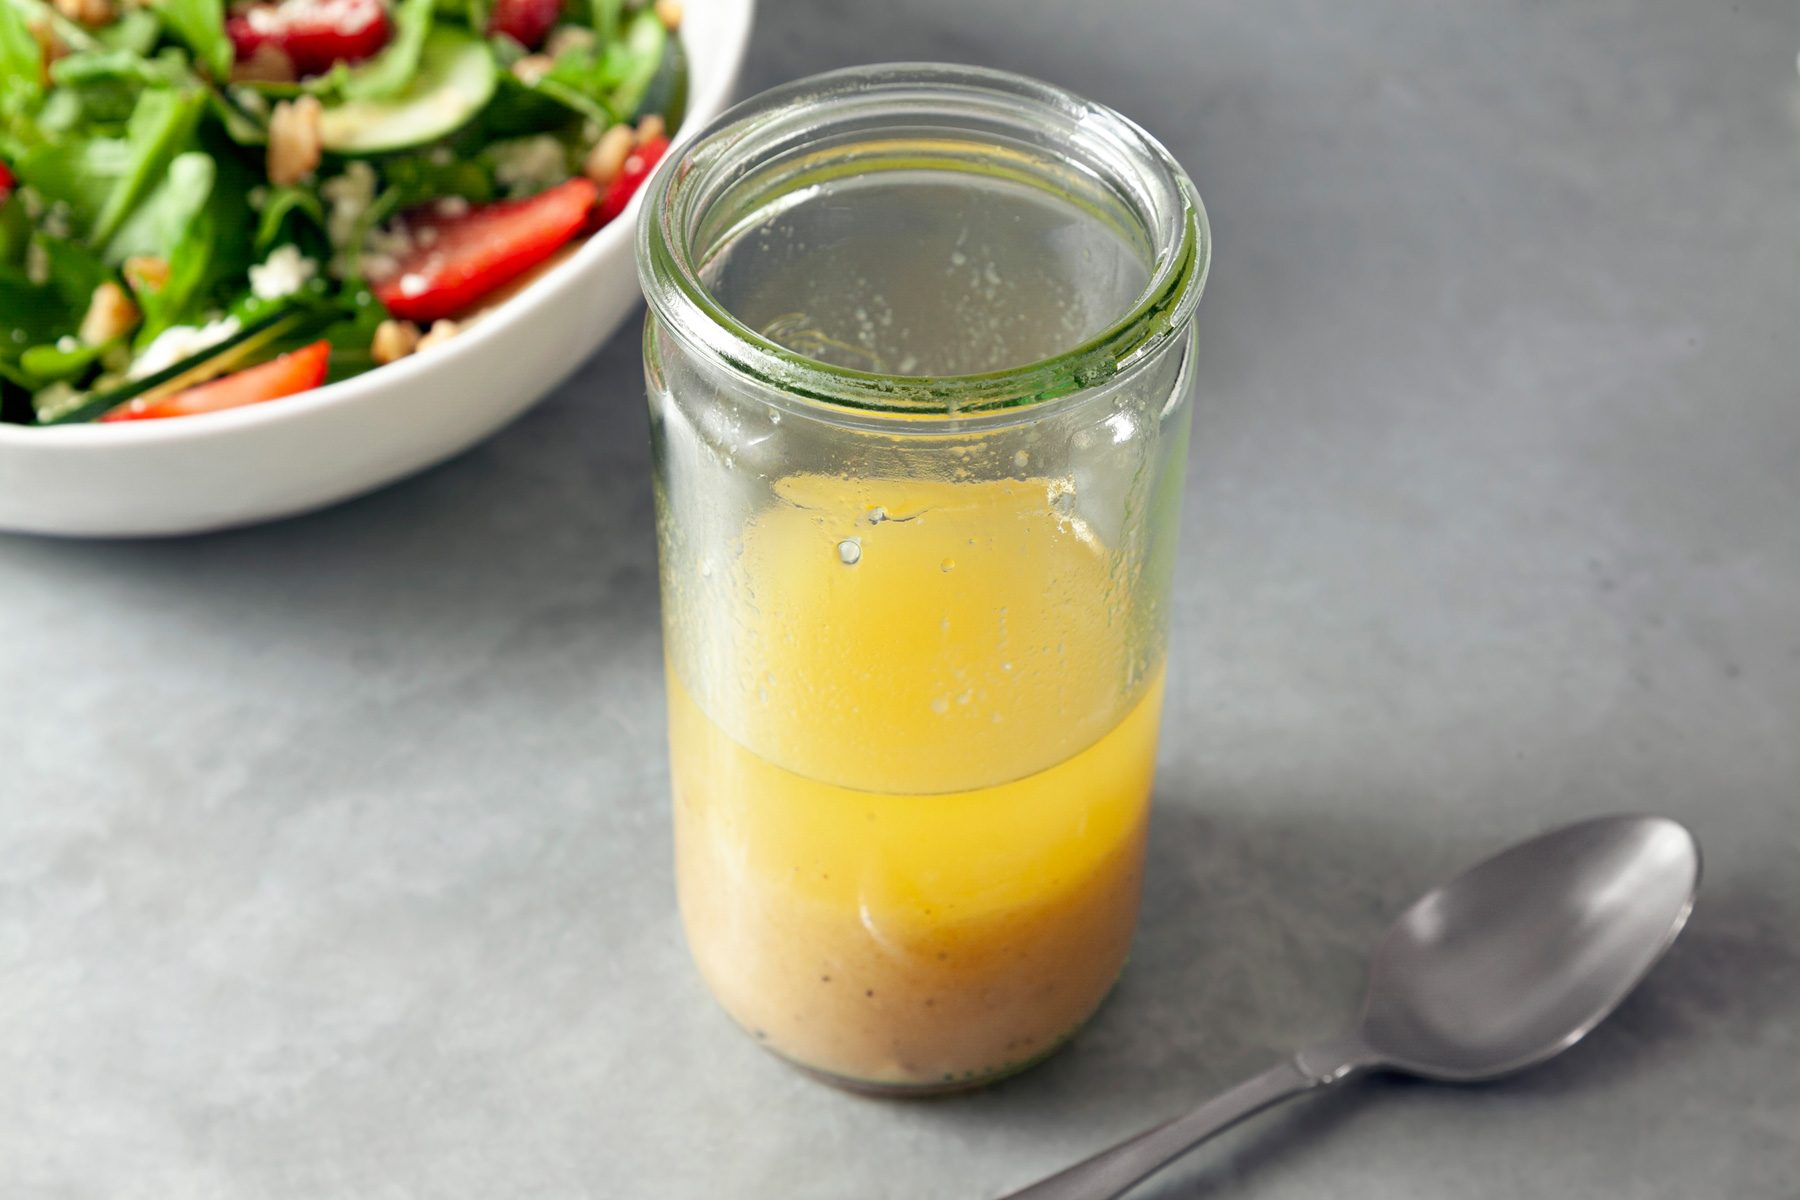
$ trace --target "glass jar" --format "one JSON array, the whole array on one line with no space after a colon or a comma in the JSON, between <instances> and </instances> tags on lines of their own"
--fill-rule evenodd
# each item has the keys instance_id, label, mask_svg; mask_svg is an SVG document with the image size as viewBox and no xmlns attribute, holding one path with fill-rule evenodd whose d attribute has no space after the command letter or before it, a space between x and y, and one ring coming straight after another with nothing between
<instances>
[{"instance_id":1,"label":"glass jar","mask_svg":"<svg viewBox=\"0 0 1800 1200\"><path fill-rule=\"evenodd\" d=\"M840 71L776 89L729 112L658 171L646 194L637 255L650 309L645 340L661 570L679 895L688 944L722 1006L773 1051L840 1084L882 1091L943 1091L986 1082L1043 1058L1094 1012L1122 968L1135 922L1163 683L1166 614L1188 436L1194 314L1210 258L1206 217L1191 183L1159 144L1117 113L1036 81L969 67L898 65Z\"/></svg>"}]
</instances>

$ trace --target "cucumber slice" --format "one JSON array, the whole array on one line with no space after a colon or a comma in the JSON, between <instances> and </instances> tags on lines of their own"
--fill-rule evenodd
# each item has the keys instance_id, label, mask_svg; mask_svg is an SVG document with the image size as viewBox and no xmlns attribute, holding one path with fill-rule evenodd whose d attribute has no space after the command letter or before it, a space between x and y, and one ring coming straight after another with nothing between
<instances>
[{"instance_id":1,"label":"cucumber slice","mask_svg":"<svg viewBox=\"0 0 1800 1200\"><path fill-rule=\"evenodd\" d=\"M649 87L659 72L669 38L666 30L651 8L646 7L631 17L624 30L622 43L628 63L623 78L609 98L611 109L625 118L638 113Z\"/></svg>"},{"instance_id":2,"label":"cucumber slice","mask_svg":"<svg viewBox=\"0 0 1800 1200\"><path fill-rule=\"evenodd\" d=\"M495 62L486 42L458 29L435 27L424 42L419 71L404 93L391 98L350 100L325 108L320 125L322 144L326 150L347 155L375 154L413 147L438 139L467 123L493 96L497 82Z\"/></svg>"},{"instance_id":3,"label":"cucumber slice","mask_svg":"<svg viewBox=\"0 0 1800 1200\"><path fill-rule=\"evenodd\" d=\"M661 62L645 91L632 118L635 122L652 113L662 115L671 134L679 127L684 117L688 91L688 72L686 59L680 39L672 36L667 39Z\"/></svg>"},{"instance_id":4,"label":"cucumber slice","mask_svg":"<svg viewBox=\"0 0 1800 1200\"><path fill-rule=\"evenodd\" d=\"M40 426L90 422L133 398L168 396L228 372L276 339L322 321L318 315L283 306L269 314L248 323L230 337L189 358L139 380L129 382L102 393L81 397L68 407L37 415Z\"/></svg>"}]
</instances>

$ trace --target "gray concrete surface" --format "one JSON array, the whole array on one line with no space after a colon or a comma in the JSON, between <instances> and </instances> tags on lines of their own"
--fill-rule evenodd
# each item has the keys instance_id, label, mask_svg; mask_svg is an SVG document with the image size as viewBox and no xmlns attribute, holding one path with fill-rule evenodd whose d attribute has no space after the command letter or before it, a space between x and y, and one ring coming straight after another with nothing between
<instances>
[{"instance_id":1,"label":"gray concrete surface","mask_svg":"<svg viewBox=\"0 0 1800 1200\"><path fill-rule=\"evenodd\" d=\"M1356 997L1362 949L1408 896L1470 858L1567 816L1642 807L1690 821L1710 856L1702 904L1673 956L1590 1043L1518 1083L1466 1092L1377 1081L1269 1116L1144 1188L1145 1198L1790 1198L1800 1195L1800 241L1800 10L1781 0L1458 4L1025 0L768 1L747 74L751 86L862 59L973 60L1054 78L1138 116L1187 162L1212 207L1219 257L1201 317L1203 366L1146 916L1127 978L1100 1018L1057 1060L987 1093L927 1104L873 1102L826 1091L765 1056L714 1010L684 956L671 896L651 527L635 334L620 335L537 412L458 462L354 504L267 528L153 545L0 540L0 1190L8 1200L418 1200L988 1197L1197 1100L1342 1018Z\"/></svg>"}]
</instances>

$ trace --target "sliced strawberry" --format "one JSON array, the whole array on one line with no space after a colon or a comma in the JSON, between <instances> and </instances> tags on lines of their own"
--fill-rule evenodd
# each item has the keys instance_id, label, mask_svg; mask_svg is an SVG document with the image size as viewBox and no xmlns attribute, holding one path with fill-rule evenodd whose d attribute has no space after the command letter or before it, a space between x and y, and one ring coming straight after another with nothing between
<instances>
[{"instance_id":1,"label":"sliced strawberry","mask_svg":"<svg viewBox=\"0 0 1800 1200\"><path fill-rule=\"evenodd\" d=\"M381 0L280 0L253 4L230 15L225 23L239 63L251 61L265 47L285 55L299 77L322 74L339 62L355 62L370 57L385 46L391 35L391 22Z\"/></svg>"},{"instance_id":2,"label":"sliced strawberry","mask_svg":"<svg viewBox=\"0 0 1800 1200\"><path fill-rule=\"evenodd\" d=\"M561 0L496 0L489 21L487 31L490 35L505 34L530 50L538 49L560 16Z\"/></svg>"},{"instance_id":3,"label":"sliced strawberry","mask_svg":"<svg viewBox=\"0 0 1800 1200\"><path fill-rule=\"evenodd\" d=\"M100 420L107 422L184 416L250 405L291 395L318 387L326 377L331 343L321 340L266 362L156 400L132 400L106 413Z\"/></svg>"},{"instance_id":4,"label":"sliced strawberry","mask_svg":"<svg viewBox=\"0 0 1800 1200\"><path fill-rule=\"evenodd\" d=\"M638 189L649 176L669 146L668 137L656 136L646 139L632 150L625 160L618 176L609 184L596 209L595 225L603 225L623 212Z\"/></svg>"},{"instance_id":5,"label":"sliced strawberry","mask_svg":"<svg viewBox=\"0 0 1800 1200\"><path fill-rule=\"evenodd\" d=\"M528 199L496 203L447 214L440 204L413 210L404 218L412 246L379 276L370 278L371 289L394 317L423 323L460 313L488 293L547 258L584 227L599 192L593 182L579 176Z\"/></svg>"},{"instance_id":6,"label":"sliced strawberry","mask_svg":"<svg viewBox=\"0 0 1800 1200\"><path fill-rule=\"evenodd\" d=\"M4 162L0 162L0 202L4 202L11 194L16 182L15 176Z\"/></svg>"}]
</instances>

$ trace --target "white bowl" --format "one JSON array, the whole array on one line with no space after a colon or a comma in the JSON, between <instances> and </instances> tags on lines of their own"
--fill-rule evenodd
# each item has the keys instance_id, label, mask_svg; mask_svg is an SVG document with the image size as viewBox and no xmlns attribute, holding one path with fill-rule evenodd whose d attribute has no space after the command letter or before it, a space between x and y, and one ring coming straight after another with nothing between
<instances>
[{"instance_id":1,"label":"white bowl","mask_svg":"<svg viewBox=\"0 0 1800 1200\"><path fill-rule=\"evenodd\" d=\"M163 420L39 428L0 424L0 529L71 536L146 536L190 533L247 524L315 509L371 490L446 459L499 429L544 396L612 333L634 309L639 293L632 249L637 201L564 259L446 346L292 398L232 410ZM682 35L690 66L689 103L677 142L701 128L725 108L736 81L752 21L753 0L686 0Z\"/></svg>"}]
</instances>

